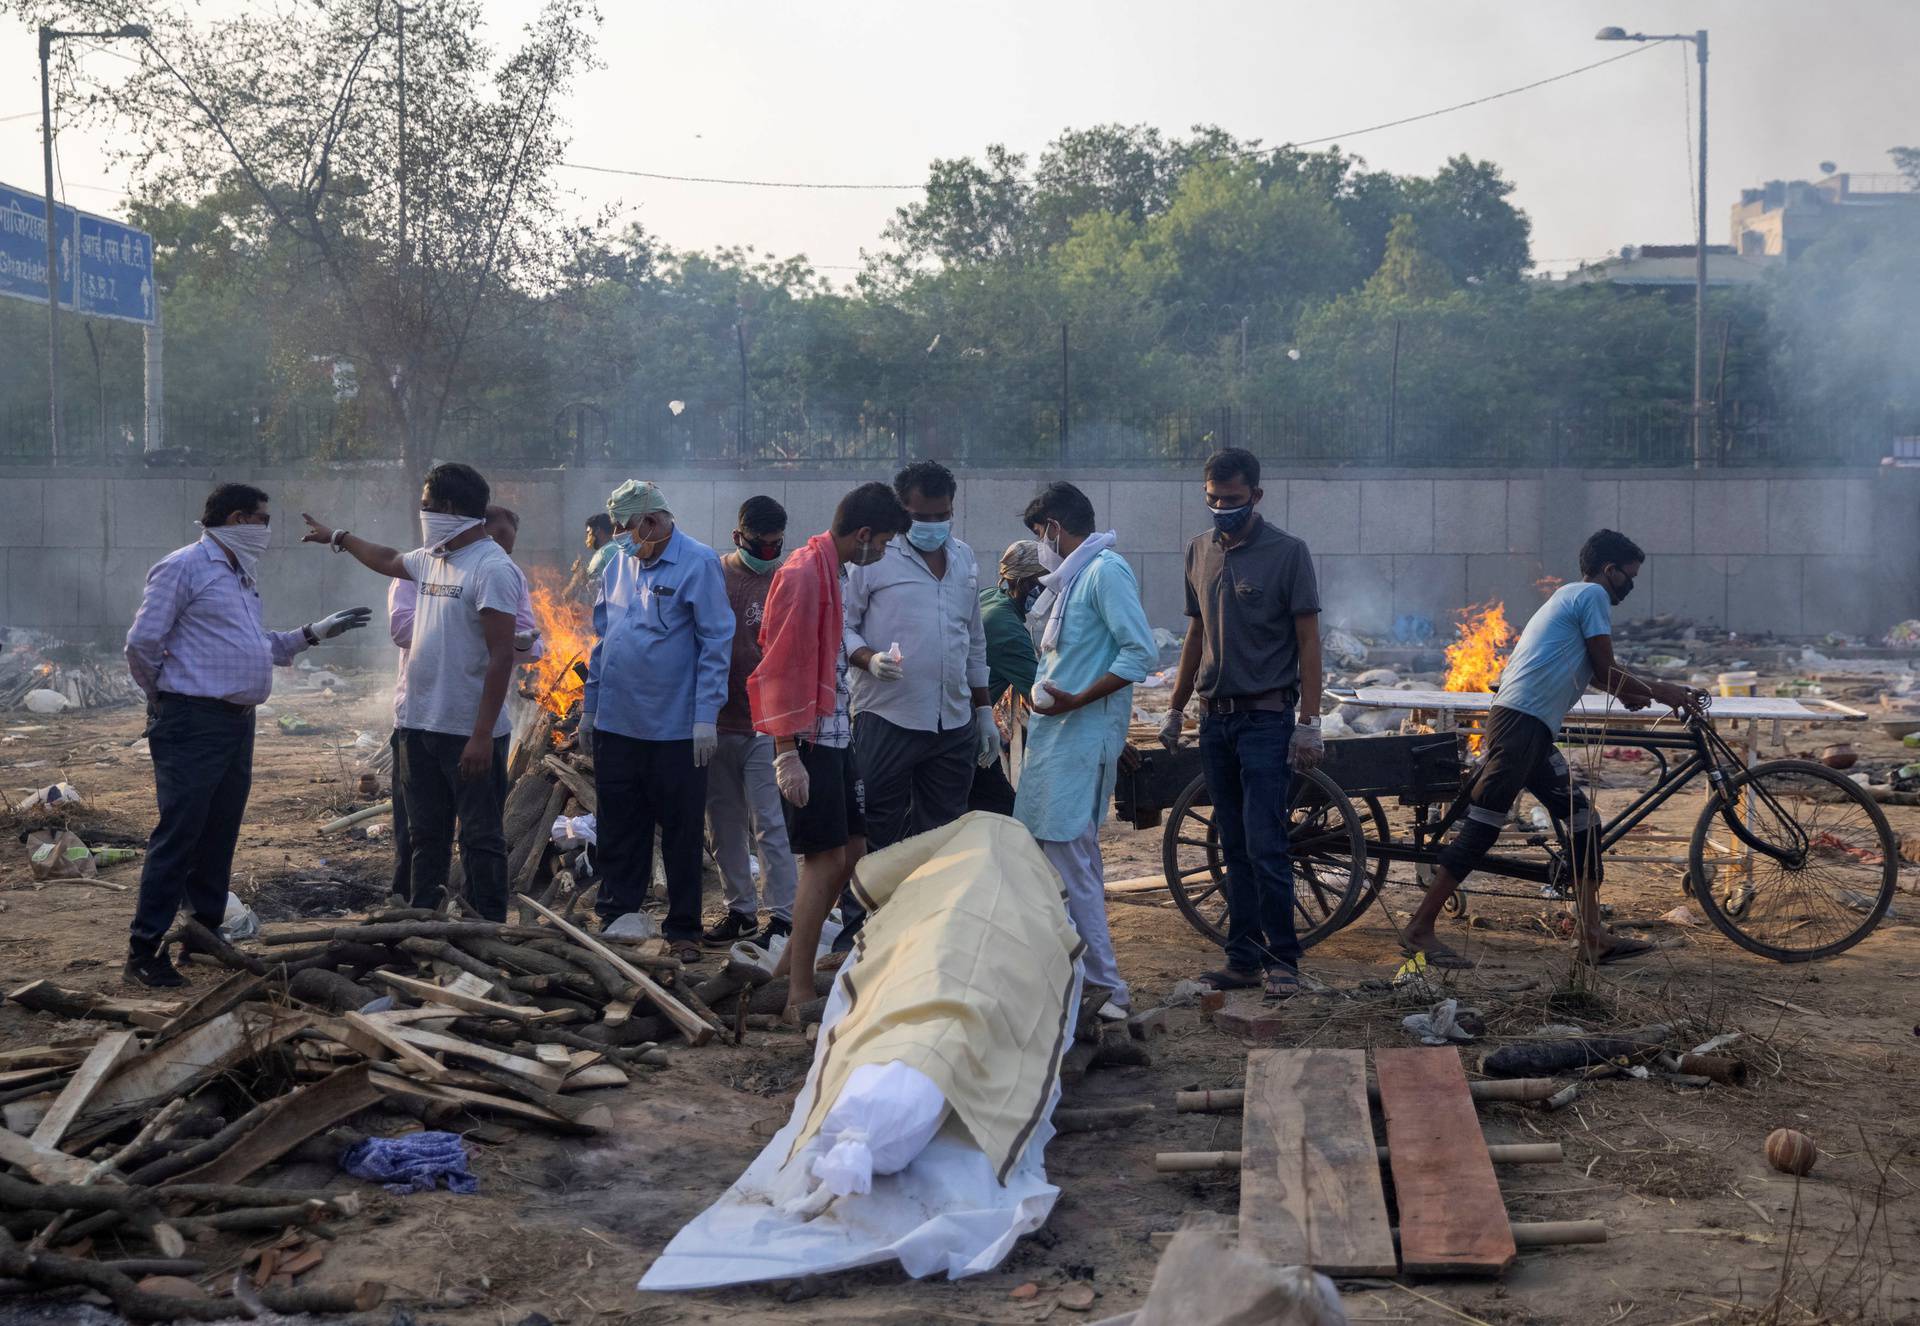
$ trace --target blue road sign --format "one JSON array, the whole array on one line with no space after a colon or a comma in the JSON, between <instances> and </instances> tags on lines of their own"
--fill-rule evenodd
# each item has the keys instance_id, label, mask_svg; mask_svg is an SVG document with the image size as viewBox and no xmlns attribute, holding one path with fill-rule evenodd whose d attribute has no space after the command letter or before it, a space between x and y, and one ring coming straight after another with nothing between
<instances>
[{"instance_id":1,"label":"blue road sign","mask_svg":"<svg viewBox=\"0 0 1920 1326\"><path fill-rule=\"evenodd\" d=\"M63 206L56 206L60 305L84 316L115 318L145 324L153 323L158 294L153 278L153 242L149 235L120 223ZM45 208L43 196L0 184L0 294L37 302L47 301Z\"/></svg>"}]
</instances>

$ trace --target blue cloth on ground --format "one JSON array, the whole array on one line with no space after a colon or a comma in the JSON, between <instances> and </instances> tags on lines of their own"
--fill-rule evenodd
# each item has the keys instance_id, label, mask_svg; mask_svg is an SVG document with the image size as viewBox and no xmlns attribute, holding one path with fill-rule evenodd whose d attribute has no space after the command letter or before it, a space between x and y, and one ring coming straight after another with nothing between
<instances>
[{"instance_id":1,"label":"blue cloth on ground","mask_svg":"<svg viewBox=\"0 0 1920 1326\"><path fill-rule=\"evenodd\" d=\"M442 1131L423 1131L392 1138L369 1137L343 1153L339 1167L354 1177L383 1184L390 1193L402 1194L435 1190L440 1179L445 1178L447 1189L457 1194L471 1194L478 1191L478 1179L469 1171L466 1148L459 1135Z\"/></svg>"}]
</instances>

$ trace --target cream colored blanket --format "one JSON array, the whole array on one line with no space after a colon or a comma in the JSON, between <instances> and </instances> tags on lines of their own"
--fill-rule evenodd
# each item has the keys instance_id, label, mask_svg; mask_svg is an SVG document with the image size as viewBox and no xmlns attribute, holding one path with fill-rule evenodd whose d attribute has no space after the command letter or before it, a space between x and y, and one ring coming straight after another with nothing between
<instances>
[{"instance_id":1,"label":"cream colored blanket","mask_svg":"<svg viewBox=\"0 0 1920 1326\"><path fill-rule=\"evenodd\" d=\"M1070 1034L1067 1003L1081 943L1067 916L1061 882L1024 826L1009 817L979 811L864 858L853 884L871 915L858 939L858 961L844 977L851 1006L830 1033L811 1110L792 1147L795 1153L814 1136L854 1068L898 1059L932 1078L1003 1184L1044 1112Z\"/></svg>"}]
</instances>

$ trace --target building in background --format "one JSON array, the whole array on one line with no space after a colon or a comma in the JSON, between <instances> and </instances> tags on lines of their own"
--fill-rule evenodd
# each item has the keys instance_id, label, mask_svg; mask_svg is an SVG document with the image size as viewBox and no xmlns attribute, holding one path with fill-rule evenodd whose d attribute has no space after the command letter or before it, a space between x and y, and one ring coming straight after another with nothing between
<instances>
[{"instance_id":1,"label":"building in background","mask_svg":"<svg viewBox=\"0 0 1920 1326\"><path fill-rule=\"evenodd\" d=\"M1760 187L1745 189L1731 211L1731 249L1743 258L1771 257L1791 261L1833 229L1884 208L1920 204L1920 194L1906 177L1898 174L1829 173L1819 181L1770 181Z\"/></svg>"},{"instance_id":2,"label":"building in background","mask_svg":"<svg viewBox=\"0 0 1920 1326\"><path fill-rule=\"evenodd\" d=\"M1658 290L1691 297L1696 281L1696 247L1692 244L1623 246L1618 255L1582 265L1557 279L1562 284L1590 284L1599 283ZM1742 255L1729 246L1709 245L1707 252L1707 284L1712 287L1731 287L1757 283L1778 259Z\"/></svg>"}]
</instances>

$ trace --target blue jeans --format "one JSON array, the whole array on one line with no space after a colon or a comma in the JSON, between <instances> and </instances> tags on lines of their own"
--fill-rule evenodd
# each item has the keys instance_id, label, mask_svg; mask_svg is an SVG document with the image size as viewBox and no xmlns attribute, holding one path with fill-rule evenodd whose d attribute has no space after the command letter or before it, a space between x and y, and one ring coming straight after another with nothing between
<instances>
[{"instance_id":1,"label":"blue jeans","mask_svg":"<svg viewBox=\"0 0 1920 1326\"><path fill-rule=\"evenodd\" d=\"M1290 712L1258 710L1203 718L1199 740L1203 771L1213 808L1213 821L1226 859L1228 919L1227 962L1234 970L1249 971L1280 967L1297 972L1302 950L1297 937L1287 815L1290 793L1289 753L1295 718Z\"/></svg>"}]
</instances>

